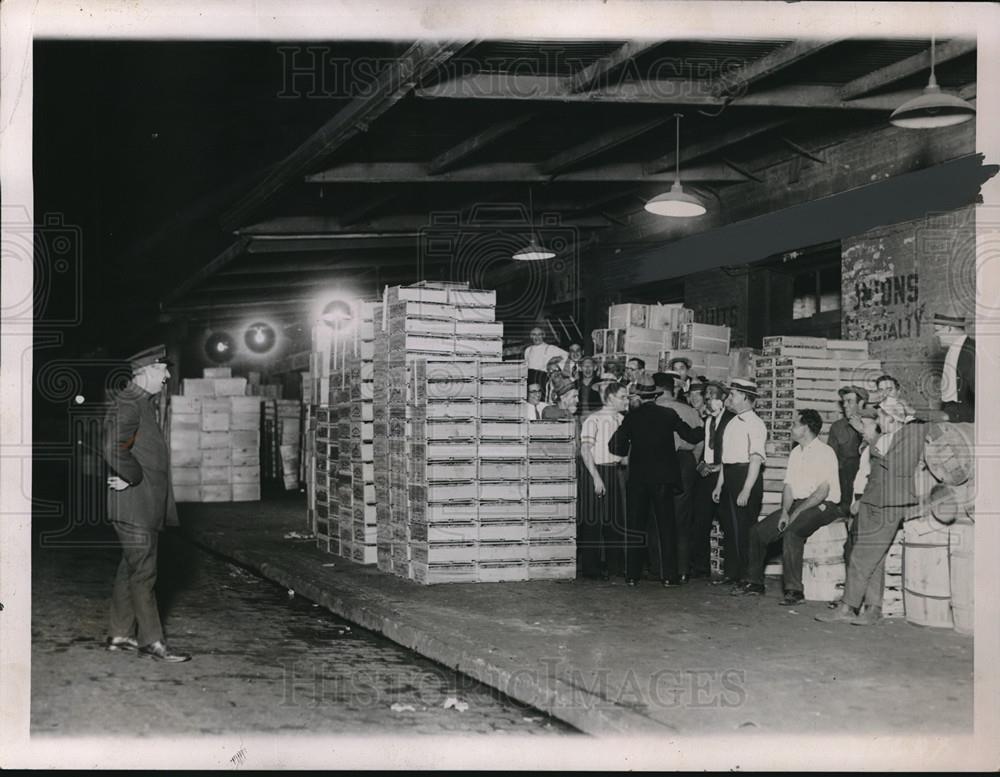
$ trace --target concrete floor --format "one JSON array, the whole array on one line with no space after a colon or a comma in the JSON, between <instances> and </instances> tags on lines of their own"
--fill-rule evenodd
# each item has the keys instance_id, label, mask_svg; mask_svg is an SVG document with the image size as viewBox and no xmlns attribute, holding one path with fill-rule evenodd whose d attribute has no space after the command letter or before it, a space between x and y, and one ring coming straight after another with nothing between
<instances>
[{"instance_id":1,"label":"concrete floor","mask_svg":"<svg viewBox=\"0 0 1000 777\"><path fill-rule=\"evenodd\" d=\"M952 631L923 628L892 619L871 627L820 624L812 618L826 607L815 602L792 608L778 607L779 585L773 581L765 598L734 598L702 581L669 591L648 583L630 591L620 582L540 582L467 585L420 586L319 552L311 541L284 536L306 529L302 500L292 497L260 503L182 506L181 518L186 534L348 618L450 667L458 669L592 734L639 733L730 734L734 732L882 735L961 734L973 731L973 641Z\"/></svg>"},{"instance_id":2,"label":"concrete floor","mask_svg":"<svg viewBox=\"0 0 1000 777\"><path fill-rule=\"evenodd\" d=\"M120 553L113 533L108 528L73 531L66 539L91 543L88 547L35 547L33 574L31 737L52 735L153 737L226 733L344 735L484 734L551 735L579 733L568 726L504 696L497 691L338 618L320 606L193 545L174 530L163 535L158 589L169 642L177 649L195 654L191 663L168 665L129 653L110 653L103 649L111 584ZM469 706L463 710L443 707L450 697Z\"/></svg>"}]
</instances>

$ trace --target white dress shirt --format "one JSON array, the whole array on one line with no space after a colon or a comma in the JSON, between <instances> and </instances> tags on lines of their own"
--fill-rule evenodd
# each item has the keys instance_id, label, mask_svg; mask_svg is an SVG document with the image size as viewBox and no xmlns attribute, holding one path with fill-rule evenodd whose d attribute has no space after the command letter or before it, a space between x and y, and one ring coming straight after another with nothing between
<instances>
[{"instance_id":1,"label":"white dress shirt","mask_svg":"<svg viewBox=\"0 0 1000 777\"><path fill-rule=\"evenodd\" d=\"M785 486L791 488L793 498L797 500L808 498L816 489L824 483L828 485L829 491L825 501L839 504L841 497L837 458L832 448L817 437L804 446L796 445L790 454L784 482Z\"/></svg>"},{"instance_id":2,"label":"white dress shirt","mask_svg":"<svg viewBox=\"0 0 1000 777\"><path fill-rule=\"evenodd\" d=\"M535 406L525 400L525 418L530 421L533 420L540 420L542 416L542 412L548 405L546 402L538 402Z\"/></svg>"},{"instance_id":3,"label":"white dress shirt","mask_svg":"<svg viewBox=\"0 0 1000 777\"><path fill-rule=\"evenodd\" d=\"M528 369L546 372L549 360L555 356L561 357L564 364L568 357L568 352L554 345L546 343L538 345L531 345L525 348L524 357Z\"/></svg>"},{"instance_id":4,"label":"white dress shirt","mask_svg":"<svg viewBox=\"0 0 1000 777\"><path fill-rule=\"evenodd\" d=\"M739 463L748 464L753 453L759 455L762 461L766 462L766 453L765 448L767 437L767 429L762 420L753 410L749 409L733 417L726 426L723 435L722 464L729 464Z\"/></svg>"},{"instance_id":5,"label":"white dress shirt","mask_svg":"<svg viewBox=\"0 0 1000 777\"><path fill-rule=\"evenodd\" d=\"M859 468L853 483L853 491L855 495L864 493L869 479L871 470L870 453L870 446L866 446L862 449L859 464Z\"/></svg>"}]
</instances>

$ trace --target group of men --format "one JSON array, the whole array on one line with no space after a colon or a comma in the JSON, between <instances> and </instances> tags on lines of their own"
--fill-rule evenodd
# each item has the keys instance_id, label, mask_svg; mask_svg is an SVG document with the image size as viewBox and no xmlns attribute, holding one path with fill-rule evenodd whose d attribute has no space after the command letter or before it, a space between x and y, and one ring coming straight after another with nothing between
<instances>
[{"instance_id":1,"label":"group of men","mask_svg":"<svg viewBox=\"0 0 1000 777\"><path fill-rule=\"evenodd\" d=\"M780 507L760 521L768 429L753 409L760 392L753 380L735 378L724 384L690 375L691 362L682 358L670 362L668 371L649 375L641 359L629 359L620 375L612 368L598 376L588 356L565 357L586 366L587 383L581 384L582 368L569 380L557 354L546 353L544 380L534 374L527 404L529 418L581 418L578 478L578 560L581 577L606 579L622 574L630 588L638 585L646 566L665 588L682 585L693 577L711 577L710 536L714 520L723 530L724 569L712 584L729 586L732 596L758 596L765 593L764 573L771 545L781 542L783 576L781 605L794 605L804 600L803 556L806 540L821 527L841 519L849 526L844 558L848 569L844 598L819 619L867 625L880 619L885 557L902 520L913 516L918 500L913 480L923 458L924 424L901 396L900 381L887 374L876 380L877 397L858 385L839 389L843 416L830 426L827 443L820 439L824 421L817 411L805 408L796 414ZM940 342L948 348L942 382L942 409L953 422L974 420L974 341L965 335L964 320L938 314L932 319ZM602 401L599 409L584 408L580 396L593 390ZM537 412L545 385L554 385L554 403Z\"/></svg>"}]
</instances>

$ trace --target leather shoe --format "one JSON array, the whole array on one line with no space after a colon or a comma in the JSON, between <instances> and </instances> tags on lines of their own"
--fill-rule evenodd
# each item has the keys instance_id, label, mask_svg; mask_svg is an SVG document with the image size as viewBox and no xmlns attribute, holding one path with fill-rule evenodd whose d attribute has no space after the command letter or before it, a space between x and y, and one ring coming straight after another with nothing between
<instances>
[{"instance_id":1,"label":"leather shoe","mask_svg":"<svg viewBox=\"0 0 1000 777\"><path fill-rule=\"evenodd\" d=\"M137 640L131 637L123 636L107 637L106 646L107 650L112 651L134 651L139 648Z\"/></svg>"},{"instance_id":2,"label":"leather shoe","mask_svg":"<svg viewBox=\"0 0 1000 777\"><path fill-rule=\"evenodd\" d=\"M662 586L665 588L679 587L684 581L684 579L680 577L671 577L673 578L668 578L661 581Z\"/></svg>"},{"instance_id":3,"label":"leather shoe","mask_svg":"<svg viewBox=\"0 0 1000 777\"><path fill-rule=\"evenodd\" d=\"M173 653L162 641L157 641L146 646L138 648L141 654L148 655L158 660L174 663L185 662L191 660L191 656L186 654Z\"/></svg>"},{"instance_id":4,"label":"leather shoe","mask_svg":"<svg viewBox=\"0 0 1000 777\"><path fill-rule=\"evenodd\" d=\"M784 592L784 596L782 600L778 602L779 605L786 606L794 606L804 601L804 596L803 592L789 590Z\"/></svg>"},{"instance_id":5,"label":"leather shoe","mask_svg":"<svg viewBox=\"0 0 1000 777\"><path fill-rule=\"evenodd\" d=\"M857 613L842 601L835 610L815 616L815 620L826 623L843 622L850 622L856 617Z\"/></svg>"},{"instance_id":6,"label":"leather shoe","mask_svg":"<svg viewBox=\"0 0 1000 777\"><path fill-rule=\"evenodd\" d=\"M762 584L748 582L740 586L734 586L730 591L730 595L737 596L737 595L760 596L765 593L765 586Z\"/></svg>"},{"instance_id":7,"label":"leather shoe","mask_svg":"<svg viewBox=\"0 0 1000 777\"><path fill-rule=\"evenodd\" d=\"M723 585L727 585L738 584L737 580L727 577L722 577L722 578L711 581L711 584L716 586Z\"/></svg>"},{"instance_id":8,"label":"leather shoe","mask_svg":"<svg viewBox=\"0 0 1000 777\"><path fill-rule=\"evenodd\" d=\"M864 626L873 625L881 619L881 612L880 608L869 605L863 605L855 618L851 620L851 624Z\"/></svg>"},{"instance_id":9,"label":"leather shoe","mask_svg":"<svg viewBox=\"0 0 1000 777\"><path fill-rule=\"evenodd\" d=\"M633 588L638 586L640 580L633 578L628 578L626 581L626 585Z\"/></svg>"}]
</instances>

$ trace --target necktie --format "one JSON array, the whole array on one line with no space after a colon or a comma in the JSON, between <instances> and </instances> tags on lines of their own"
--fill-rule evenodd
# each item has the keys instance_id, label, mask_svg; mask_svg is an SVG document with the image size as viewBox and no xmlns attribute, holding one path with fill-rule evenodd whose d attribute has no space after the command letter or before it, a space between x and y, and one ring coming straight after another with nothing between
<instances>
[{"instance_id":1,"label":"necktie","mask_svg":"<svg viewBox=\"0 0 1000 777\"><path fill-rule=\"evenodd\" d=\"M716 464L720 463L720 452L715 437L717 425L717 417L713 415L711 418L709 426L709 439L712 445L713 453L713 464Z\"/></svg>"}]
</instances>

